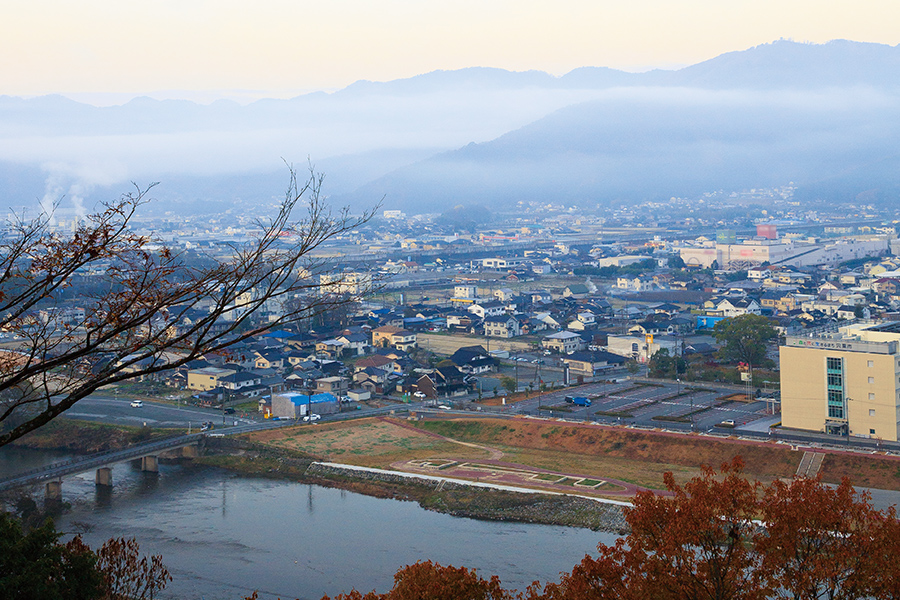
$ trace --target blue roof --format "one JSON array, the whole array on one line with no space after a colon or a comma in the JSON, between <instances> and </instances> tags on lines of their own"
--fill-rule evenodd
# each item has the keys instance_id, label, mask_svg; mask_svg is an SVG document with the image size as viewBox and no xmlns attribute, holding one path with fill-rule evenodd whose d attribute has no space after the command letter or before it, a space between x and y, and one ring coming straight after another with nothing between
<instances>
[{"instance_id":1,"label":"blue roof","mask_svg":"<svg viewBox=\"0 0 900 600\"><path fill-rule=\"evenodd\" d=\"M284 330L275 330L277 331L272 331L262 335L261 337L282 338L292 337L297 334L292 332Z\"/></svg>"},{"instance_id":2,"label":"blue roof","mask_svg":"<svg viewBox=\"0 0 900 600\"><path fill-rule=\"evenodd\" d=\"M330 393L321 393L308 396L307 394L292 392L281 394L280 395L288 398L296 405L303 405L308 403L312 404L330 402L337 402L337 397Z\"/></svg>"}]
</instances>

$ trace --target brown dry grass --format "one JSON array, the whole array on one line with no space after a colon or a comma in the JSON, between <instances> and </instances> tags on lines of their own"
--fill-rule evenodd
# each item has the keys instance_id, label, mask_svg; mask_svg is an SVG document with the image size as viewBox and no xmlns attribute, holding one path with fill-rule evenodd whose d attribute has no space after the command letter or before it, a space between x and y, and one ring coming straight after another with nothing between
<instances>
[{"instance_id":1,"label":"brown dry grass","mask_svg":"<svg viewBox=\"0 0 900 600\"><path fill-rule=\"evenodd\" d=\"M794 476L803 453L785 446L751 443L694 436L627 430L545 421L464 418L414 422L409 424L423 430L418 432L384 420L369 419L256 433L253 440L304 452L318 457L361 466L384 467L398 461L429 458L466 459L488 458L486 451L434 438L428 431L459 441L481 444L504 452L502 461L598 478L613 478L655 489L661 488L663 473L670 471L678 482L684 482L698 474L703 465L717 466L739 455L743 458L747 474L763 482ZM822 468L823 480L837 482L848 476L854 485L884 489L900 489L900 460L876 455L868 456L837 453L827 455Z\"/></svg>"},{"instance_id":2,"label":"brown dry grass","mask_svg":"<svg viewBox=\"0 0 900 600\"><path fill-rule=\"evenodd\" d=\"M362 466L385 468L395 461L422 458L434 458L475 459L489 457L489 452L436 438L428 433L408 429L387 421L372 418L310 426L301 426L255 433L251 437L252 441L301 452L321 459Z\"/></svg>"},{"instance_id":3,"label":"brown dry grass","mask_svg":"<svg viewBox=\"0 0 900 600\"><path fill-rule=\"evenodd\" d=\"M534 397L534 394L529 395L523 391L518 393L504 396L488 397L484 397L480 400L476 400L475 403L487 406L500 406L504 403L502 401L505 396L507 405L517 403L530 397Z\"/></svg>"},{"instance_id":4,"label":"brown dry grass","mask_svg":"<svg viewBox=\"0 0 900 600\"><path fill-rule=\"evenodd\" d=\"M900 459L877 455L865 456L842 453L833 453L826 456L821 469L823 480L830 483L839 483L844 476L857 486L891 490L900 490Z\"/></svg>"},{"instance_id":5,"label":"brown dry grass","mask_svg":"<svg viewBox=\"0 0 900 600\"><path fill-rule=\"evenodd\" d=\"M717 466L737 455L743 456L747 473L763 481L794 475L802 454L786 448L716 440L696 436L674 435L549 422L491 419L458 419L454 420L426 421L419 423L422 428L448 437L497 447L505 452L504 460L568 472L615 478L658 489L662 484L662 473L672 471L678 480L684 481L697 474L703 465Z\"/></svg>"}]
</instances>

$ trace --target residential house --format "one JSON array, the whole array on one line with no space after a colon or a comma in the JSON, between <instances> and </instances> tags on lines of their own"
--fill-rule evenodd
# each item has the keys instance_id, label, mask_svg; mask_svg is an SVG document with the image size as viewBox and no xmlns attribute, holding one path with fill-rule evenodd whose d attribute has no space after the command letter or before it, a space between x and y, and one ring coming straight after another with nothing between
<instances>
[{"instance_id":1,"label":"residential house","mask_svg":"<svg viewBox=\"0 0 900 600\"><path fill-rule=\"evenodd\" d=\"M747 314L761 314L761 308L759 304L756 300L750 298L732 299L727 298L722 300L715 306L715 311L720 313L726 317L732 317Z\"/></svg>"},{"instance_id":2,"label":"residential house","mask_svg":"<svg viewBox=\"0 0 900 600\"><path fill-rule=\"evenodd\" d=\"M587 296L591 293L587 285L583 284L573 284L566 287L563 291L563 297L570 298L570 297L579 298L583 298Z\"/></svg>"},{"instance_id":3,"label":"residential house","mask_svg":"<svg viewBox=\"0 0 900 600\"><path fill-rule=\"evenodd\" d=\"M609 335L607 339L607 351L628 358L632 358L642 363L646 363L656 352L663 348L669 350L670 354L674 354L678 346L678 338L665 336L657 337L650 335Z\"/></svg>"},{"instance_id":4,"label":"residential house","mask_svg":"<svg viewBox=\"0 0 900 600\"><path fill-rule=\"evenodd\" d=\"M532 304L548 304L552 302L552 296L550 292L545 290L540 291L530 292L530 297Z\"/></svg>"},{"instance_id":5,"label":"residential house","mask_svg":"<svg viewBox=\"0 0 900 600\"><path fill-rule=\"evenodd\" d=\"M362 370L371 367L382 369L391 372L403 372L396 359L386 356L378 354L374 354L371 356L360 359L355 363L354 367L356 371Z\"/></svg>"},{"instance_id":6,"label":"residential house","mask_svg":"<svg viewBox=\"0 0 900 600\"><path fill-rule=\"evenodd\" d=\"M622 365L627 361L624 357L609 352L601 351L579 351L563 358L561 361L567 365L571 374L589 377L593 377L600 372Z\"/></svg>"},{"instance_id":7,"label":"residential house","mask_svg":"<svg viewBox=\"0 0 900 600\"><path fill-rule=\"evenodd\" d=\"M454 290L453 299L468 299L473 300L478 297L477 290L477 286L473 285L466 284L462 285L455 285Z\"/></svg>"},{"instance_id":8,"label":"residential house","mask_svg":"<svg viewBox=\"0 0 900 600\"><path fill-rule=\"evenodd\" d=\"M279 350L271 350L267 351L255 351L253 360L255 368L260 369L279 369L284 367L285 359L285 354Z\"/></svg>"},{"instance_id":9,"label":"residential house","mask_svg":"<svg viewBox=\"0 0 900 600\"><path fill-rule=\"evenodd\" d=\"M596 325L596 317L591 311L582 311L577 314L575 319L567 324L567 328L576 331L584 331L593 327Z\"/></svg>"},{"instance_id":10,"label":"residential house","mask_svg":"<svg viewBox=\"0 0 900 600\"><path fill-rule=\"evenodd\" d=\"M319 341L316 345L316 355L329 358L336 359L341 357L345 348L345 344L339 340L333 339Z\"/></svg>"},{"instance_id":11,"label":"residential house","mask_svg":"<svg viewBox=\"0 0 900 600\"><path fill-rule=\"evenodd\" d=\"M464 393L469 388L465 381L463 373L455 366L449 366L435 369L429 373L420 375L415 381L415 388L430 398L436 398L440 396L447 396L455 394Z\"/></svg>"},{"instance_id":12,"label":"residential house","mask_svg":"<svg viewBox=\"0 0 900 600\"><path fill-rule=\"evenodd\" d=\"M617 277L616 287L623 290L639 292L658 288L659 286L657 282L652 277L646 276L634 276L630 277Z\"/></svg>"},{"instance_id":13,"label":"residential house","mask_svg":"<svg viewBox=\"0 0 900 600\"><path fill-rule=\"evenodd\" d=\"M344 344L345 350L356 356L365 355L370 346L369 343L369 336L365 333L360 332L354 333L344 333L334 339Z\"/></svg>"},{"instance_id":14,"label":"residential house","mask_svg":"<svg viewBox=\"0 0 900 600\"><path fill-rule=\"evenodd\" d=\"M468 307L468 311L482 319L489 317L504 315L507 309L503 303L496 301L489 301L487 302L476 302Z\"/></svg>"},{"instance_id":15,"label":"residential house","mask_svg":"<svg viewBox=\"0 0 900 600\"><path fill-rule=\"evenodd\" d=\"M488 353L482 346L478 345L459 348L449 359L464 373L471 374L477 374L495 371L499 361Z\"/></svg>"},{"instance_id":16,"label":"residential house","mask_svg":"<svg viewBox=\"0 0 900 600\"><path fill-rule=\"evenodd\" d=\"M243 393L252 389L260 386L262 380L261 376L251 371L241 371L219 378L218 380L220 385L225 389L233 393ZM255 393L247 395L259 395L258 388Z\"/></svg>"},{"instance_id":17,"label":"residential house","mask_svg":"<svg viewBox=\"0 0 900 600\"><path fill-rule=\"evenodd\" d=\"M543 337L541 344L545 349L557 352L563 354L567 354L581 350L586 347L584 340L579 334L569 331L563 331Z\"/></svg>"},{"instance_id":18,"label":"residential house","mask_svg":"<svg viewBox=\"0 0 900 600\"><path fill-rule=\"evenodd\" d=\"M330 393L339 397L345 395L348 389L348 381L342 377L333 376L331 377L327 377L316 380L316 389L317 393Z\"/></svg>"},{"instance_id":19,"label":"residential house","mask_svg":"<svg viewBox=\"0 0 900 600\"><path fill-rule=\"evenodd\" d=\"M507 303L513 299L516 295L512 289L506 288L502 288L493 292L493 296L501 303Z\"/></svg>"},{"instance_id":20,"label":"residential house","mask_svg":"<svg viewBox=\"0 0 900 600\"><path fill-rule=\"evenodd\" d=\"M386 387L385 384L393 374L389 371L373 367L368 367L356 371L353 376L354 383L372 393L380 394L384 393Z\"/></svg>"},{"instance_id":21,"label":"residential house","mask_svg":"<svg viewBox=\"0 0 900 600\"><path fill-rule=\"evenodd\" d=\"M416 333L394 326L385 326L372 330L372 345L381 348L392 347L400 350L407 351L416 347L417 343L417 337Z\"/></svg>"},{"instance_id":22,"label":"residential house","mask_svg":"<svg viewBox=\"0 0 900 600\"><path fill-rule=\"evenodd\" d=\"M221 387L219 379L235 374L235 370L212 367L206 367L204 368L189 370L187 376L187 385L189 390L207 391Z\"/></svg>"},{"instance_id":23,"label":"residential house","mask_svg":"<svg viewBox=\"0 0 900 600\"><path fill-rule=\"evenodd\" d=\"M484 320L484 334L489 337L494 337L509 338L521 335L521 330L519 320L515 317L510 315L489 317Z\"/></svg>"}]
</instances>

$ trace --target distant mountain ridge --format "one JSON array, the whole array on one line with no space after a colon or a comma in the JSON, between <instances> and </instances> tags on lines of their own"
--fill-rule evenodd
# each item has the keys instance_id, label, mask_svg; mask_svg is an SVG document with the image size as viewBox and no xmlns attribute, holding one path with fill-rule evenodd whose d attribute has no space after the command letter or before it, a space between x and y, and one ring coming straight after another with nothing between
<instances>
[{"instance_id":1,"label":"distant mountain ridge","mask_svg":"<svg viewBox=\"0 0 900 600\"><path fill-rule=\"evenodd\" d=\"M765 105L749 105L741 95L691 95L675 101L648 92L571 106L487 143L467 145L395 171L338 200L356 203L367 197L387 197L389 204L409 210L422 205L488 204L510 208L517 201L551 202L584 205L622 201L664 200L672 196L693 196L709 191L781 186L793 182L805 187L816 186L823 198L829 185L847 196L874 189L893 190L900 184L900 149L895 142L900 134L900 103L843 99L817 105L797 103L793 94L770 97Z\"/></svg>"},{"instance_id":2,"label":"distant mountain ridge","mask_svg":"<svg viewBox=\"0 0 900 600\"><path fill-rule=\"evenodd\" d=\"M360 81L331 94L317 92L286 100L263 99L245 106L222 100L206 106L187 101L138 98L119 106L96 108L57 95L23 99L0 95L0 191L10 207L74 185L90 197L126 190L128 180L162 180L156 193L182 209L197 201L198 209L273 199L282 190L285 174L281 159L297 163L309 156L317 166L328 168L335 201L362 207L386 196L385 204L416 212L440 212L440 203L472 200L502 202L551 195L575 202L661 198L729 186L756 187L790 180L821 189L891 188L900 170L891 136L896 136L900 77L900 47L840 40L818 45L779 40L675 70L629 73L604 67L581 67L557 78L541 71L516 72L482 67L428 73L388 82ZM35 172L46 173L46 188L21 199L22 191L34 187Z\"/></svg>"}]
</instances>

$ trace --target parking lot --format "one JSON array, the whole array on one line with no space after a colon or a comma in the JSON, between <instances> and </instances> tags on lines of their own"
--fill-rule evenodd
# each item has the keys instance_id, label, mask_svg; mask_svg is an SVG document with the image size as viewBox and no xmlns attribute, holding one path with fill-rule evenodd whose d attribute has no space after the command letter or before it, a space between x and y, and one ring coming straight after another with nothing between
<instances>
[{"instance_id":1,"label":"parking lot","mask_svg":"<svg viewBox=\"0 0 900 600\"><path fill-rule=\"evenodd\" d=\"M674 383L661 383L627 380L616 383L595 383L566 389L517 403L514 410L518 412L547 415L555 413L562 417L612 423L702 431L746 430L767 433L769 426L781 420L777 414L772 414L772 403L762 399L751 398L748 402L745 395L731 387L696 386ZM565 400L565 396L581 396L591 399L591 406L578 406Z\"/></svg>"}]
</instances>

